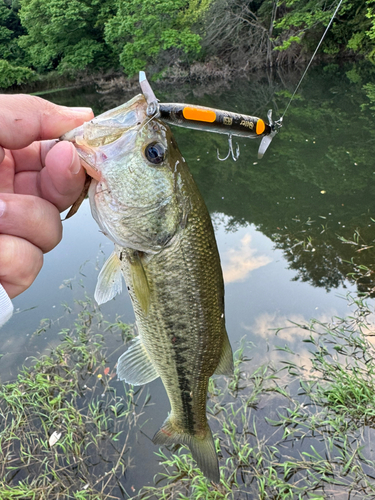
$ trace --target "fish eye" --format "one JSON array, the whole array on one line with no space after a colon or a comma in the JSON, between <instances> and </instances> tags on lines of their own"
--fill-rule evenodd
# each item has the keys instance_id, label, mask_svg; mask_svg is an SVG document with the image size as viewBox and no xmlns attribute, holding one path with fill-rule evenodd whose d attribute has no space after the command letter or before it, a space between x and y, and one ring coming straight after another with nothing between
<instances>
[{"instance_id":1,"label":"fish eye","mask_svg":"<svg viewBox=\"0 0 375 500\"><path fill-rule=\"evenodd\" d=\"M161 164L164 160L166 151L165 147L161 144L156 142L154 142L145 147L145 155L148 161L153 164L157 165Z\"/></svg>"}]
</instances>

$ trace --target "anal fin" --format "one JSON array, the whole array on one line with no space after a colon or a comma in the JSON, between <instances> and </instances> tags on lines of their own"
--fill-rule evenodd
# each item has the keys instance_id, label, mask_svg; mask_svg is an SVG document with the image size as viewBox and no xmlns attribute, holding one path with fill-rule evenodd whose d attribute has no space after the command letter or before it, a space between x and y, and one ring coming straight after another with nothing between
<instances>
[{"instance_id":1,"label":"anal fin","mask_svg":"<svg viewBox=\"0 0 375 500\"><path fill-rule=\"evenodd\" d=\"M233 374L234 367L233 360L233 354L232 350L226 330L224 330L224 336L222 350L218 365L214 373L216 375L227 375L229 376Z\"/></svg>"},{"instance_id":2,"label":"anal fin","mask_svg":"<svg viewBox=\"0 0 375 500\"><path fill-rule=\"evenodd\" d=\"M156 370L140 338L136 337L127 344L127 350L119 357L117 368L117 374L119 379L133 385L143 385L152 381L159 377L159 375Z\"/></svg>"}]
</instances>

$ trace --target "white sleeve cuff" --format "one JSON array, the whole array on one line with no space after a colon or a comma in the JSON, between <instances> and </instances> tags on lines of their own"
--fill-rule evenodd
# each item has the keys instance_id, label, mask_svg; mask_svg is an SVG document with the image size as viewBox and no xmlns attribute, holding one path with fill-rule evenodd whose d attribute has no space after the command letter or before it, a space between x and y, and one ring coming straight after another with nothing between
<instances>
[{"instance_id":1,"label":"white sleeve cuff","mask_svg":"<svg viewBox=\"0 0 375 500\"><path fill-rule=\"evenodd\" d=\"M0 283L0 327L4 324L9 320L13 313L13 305L10 299L2 285Z\"/></svg>"}]
</instances>

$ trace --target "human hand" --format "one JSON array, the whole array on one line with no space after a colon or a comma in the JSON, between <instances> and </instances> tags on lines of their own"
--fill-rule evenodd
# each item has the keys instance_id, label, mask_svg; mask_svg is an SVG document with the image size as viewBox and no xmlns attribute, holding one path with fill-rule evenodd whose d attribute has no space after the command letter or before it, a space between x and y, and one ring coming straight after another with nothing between
<instances>
[{"instance_id":1,"label":"human hand","mask_svg":"<svg viewBox=\"0 0 375 500\"><path fill-rule=\"evenodd\" d=\"M51 250L60 242L62 235L62 226L59 213L72 205L82 191L85 179L85 174L74 146L67 141L57 142L56 139L66 132L93 118L93 114L91 108L69 108L56 105L38 97L26 95L0 95L0 281L10 298L17 296L29 287L41 269L43 262L43 254Z\"/></svg>"}]
</instances>

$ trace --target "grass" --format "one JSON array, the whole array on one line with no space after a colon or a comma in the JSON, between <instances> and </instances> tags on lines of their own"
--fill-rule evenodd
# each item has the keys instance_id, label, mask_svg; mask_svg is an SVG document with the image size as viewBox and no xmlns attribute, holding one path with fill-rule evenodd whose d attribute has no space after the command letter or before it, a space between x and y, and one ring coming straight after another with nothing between
<instances>
[{"instance_id":1,"label":"grass","mask_svg":"<svg viewBox=\"0 0 375 500\"><path fill-rule=\"evenodd\" d=\"M141 425L141 417L150 398L128 386L116 393L112 361L108 363L108 354L102 331L114 332L125 341L132 334L129 326L117 320L110 324L104 322L100 312L88 299L80 302L80 310L72 328L60 331L61 343L48 355L34 360L31 367L22 369L16 380L0 385L0 499L139 499L278 500L369 499L375 497L375 458L372 451L375 423L375 365L374 330L370 321L372 311L363 299L347 297L355 304L355 313L345 318L335 318L331 325L314 321L300 327L305 333L303 344L309 346L309 365L302 365L299 357L288 345L275 348L283 353L283 361L276 365L268 364L254 368L254 361L249 356L252 348L243 342L235 356L235 373L232 379L214 378L210 381L208 411L220 460L221 481L219 485L207 482L184 446L162 448L155 452L160 466L153 485L134 492L126 477L138 449L131 447L131 437ZM61 435L56 444L48 444L54 431ZM45 320L42 330L49 327Z\"/></svg>"},{"instance_id":2,"label":"grass","mask_svg":"<svg viewBox=\"0 0 375 500\"><path fill-rule=\"evenodd\" d=\"M125 388L125 394L117 395L110 384L114 375L106 364L104 337L99 332L99 326L113 329L116 325L104 325L100 312L88 301L81 301L81 309L73 328L61 331L61 343L47 356L35 360L31 367L23 369L15 381L0 385L0 499L59 499L63 498L86 499L103 499L118 498L119 479L130 464L128 440L130 429L135 426L143 406L137 406L141 394L130 388ZM54 431L62 437L51 446L49 440ZM129 329L119 321L116 326L125 335L129 334ZM124 419L126 423L124 437Z\"/></svg>"},{"instance_id":3,"label":"grass","mask_svg":"<svg viewBox=\"0 0 375 500\"><path fill-rule=\"evenodd\" d=\"M158 458L166 471L158 476L155 486L143 488L135 498L144 499L266 499L283 500L306 499L314 500L350 498L366 499L375 498L375 463L370 444L374 438L375 417L375 351L372 339L374 333L367 319L372 312L361 299L356 299L356 314L346 318L338 318L330 325L313 321L307 325L298 325L306 331L305 342L310 345L310 369L298 365L298 356L287 347L279 348L289 355L289 360L284 360L281 366L266 365L253 370L251 360L245 358L243 346L236 354L235 380L226 384L219 380L210 385L210 422L215 431L217 449L220 457L221 473L220 485L209 484L195 466L186 448L173 449L171 455L160 450Z\"/></svg>"}]
</instances>

